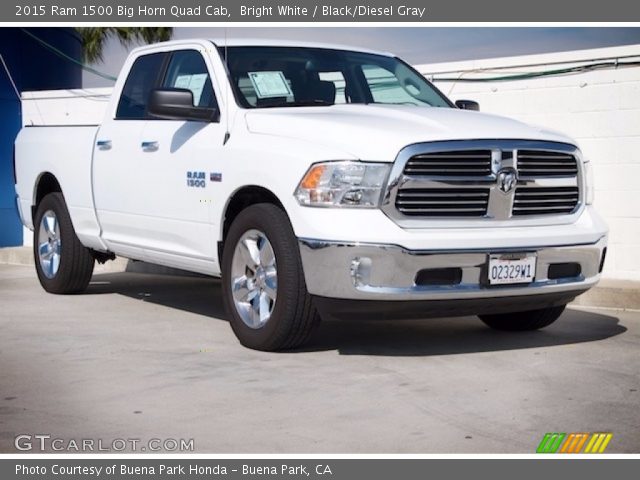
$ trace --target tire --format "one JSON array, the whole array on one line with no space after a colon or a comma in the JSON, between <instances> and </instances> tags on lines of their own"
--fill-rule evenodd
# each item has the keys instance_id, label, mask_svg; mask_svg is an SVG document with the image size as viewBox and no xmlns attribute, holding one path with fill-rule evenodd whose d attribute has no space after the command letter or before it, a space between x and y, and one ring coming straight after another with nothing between
<instances>
[{"instance_id":1,"label":"tire","mask_svg":"<svg viewBox=\"0 0 640 480\"><path fill-rule=\"evenodd\" d=\"M487 325L493 329L507 331L530 331L544 328L555 322L562 314L565 309L566 305L551 307L543 309L512 313L502 314L479 315L479 318Z\"/></svg>"},{"instance_id":2,"label":"tire","mask_svg":"<svg viewBox=\"0 0 640 480\"><path fill-rule=\"evenodd\" d=\"M34 257L38 278L43 288L49 293L62 294L71 294L84 292L92 276L94 264L94 259L89 249L83 246L78 239L74 229L62 194L57 192L46 195L37 206L34 225Z\"/></svg>"},{"instance_id":3,"label":"tire","mask_svg":"<svg viewBox=\"0 0 640 480\"><path fill-rule=\"evenodd\" d=\"M229 316L232 329L242 345L255 350L272 351L297 348L307 342L319 320L319 316L306 287L297 241L287 216L282 210L273 204L262 203L250 206L241 212L232 223L224 243L222 263L222 289L225 306Z\"/></svg>"}]
</instances>

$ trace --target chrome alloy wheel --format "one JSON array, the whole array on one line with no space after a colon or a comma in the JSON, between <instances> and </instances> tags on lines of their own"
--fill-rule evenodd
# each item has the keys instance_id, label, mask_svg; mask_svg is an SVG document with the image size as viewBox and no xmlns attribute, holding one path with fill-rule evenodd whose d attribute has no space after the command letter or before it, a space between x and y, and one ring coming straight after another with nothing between
<instances>
[{"instance_id":1,"label":"chrome alloy wheel","mask_svg":"<svg viewBox=\"0 0 640 480\"><path fill-rule=\"evenodd\" d=\"M271 244L264 233L252 228L243 234L236 245L233 256L231 270L231 289L236 310L245 324L249 327L255 329L263 327L270 319L276 302L277 288L277 271L275 255Z\"/></svg>"},{"instance_id":2,"label":"chrome alloy wheel","mask_svg":"<svg viewBox=\"0 0 640 480\"><path fill-rule=\"evenodd\" d=\"M59 269L61 256L61 243L59 222L55 213L51 210L47 210L42 217L39 228L38 237L38 257L41 269L43 273L47 278L51 279L55 277Z\"/></svg>"}]
</instances>

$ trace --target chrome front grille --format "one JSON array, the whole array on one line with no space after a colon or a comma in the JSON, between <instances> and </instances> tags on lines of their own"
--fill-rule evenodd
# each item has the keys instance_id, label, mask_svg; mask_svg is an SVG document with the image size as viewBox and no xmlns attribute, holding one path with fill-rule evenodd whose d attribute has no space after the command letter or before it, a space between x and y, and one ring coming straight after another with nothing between
<instances>
[{"instance_id":1,"label":"chrome front grille","mask_svg":"<svg viewBox=\"0 0 640 480\"><path fill-rule=\"evenodd\" d=\"M405 215L416 216L445 217L449 216L472 217L481 217L486 215L489 197L489 188L480 189L440 188L434 189L415 189L399 191L396 200L396 208Z\"/></svg>"},{"instance_id":2,"label":"chrome front grille","mask_svg":"<svg viewBox=\"0 0 640 480\"><path fill-rule=\"evenodd\" d=\"M491 174L491 164L492 154L491 150L464 150L462 151L438 152L421 154L411 157L404 168L404 174L411 175L448 176L454 177L465 176L483 176Z\"/></svg>"},{"instance_id":3,"label":"chrome front grille","mask_svg":"<svg viewBox=\"0 0 640 480\"><path fill-rule=\"evenodd\" d=\"M579 191L577 187L518 187L515 192L514 203L512 211L514 216L531 215L566 214L573 212L577 208L579 197Z\"/></svg>"},{"instance_id":4,"label":"chrome front grille","mask_svg":"<svg viewBox=\"0 0 640 480\"><path fill-rule=\"evenodd\" d=\"M525 150L519 150L517 160L517 167L520 177L536 177L559 176L573 176L577 175L577 162L575 156L571 154L549 151Z\"/></svg>"},{"instance_id":5,"label":"chrome front grille","mask_svg":"<svg viewBox=\"0 0 640 480\"><path fill-rule=\"evenodd\" d=\"M474 225L490 225L492 221L501 221L510 219L530 222L539 217L545 224L564 223L568 216L577 212L582 202L581 154L574 146L562 143L519 140L478 140L437 142L411 145L400 152L392 170L382 207L383 211L401 226L421 228L426 220L445 222L452 219L462 219Z\"/></svg>"}]
</instances>

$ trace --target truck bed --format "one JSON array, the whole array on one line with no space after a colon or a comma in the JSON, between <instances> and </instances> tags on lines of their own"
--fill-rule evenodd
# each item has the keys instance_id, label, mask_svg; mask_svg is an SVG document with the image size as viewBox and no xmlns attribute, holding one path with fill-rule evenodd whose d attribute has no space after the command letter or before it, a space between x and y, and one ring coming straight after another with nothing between
<instances>
[{"instance_id":1,"label":"truck bed","mask_svg":"<svg viewBox=\"0 0 640 480\"><path fill-rule=\"evenodd\" d=\"M57 90L29 92L22 92L22 116L23 126L83 125L97 125L102 122L113 88L98 88L92 89Z\"/></svg>"},{"instance_id":2,"label":"truck bed","mask_svg":"<svg viewBox=\"0 0 640 480\"><path fill-rule=\"evenodd\" d=\"M100 230L95 211L92 193L92 160L95 138L99 127L95 125L83 126L30 126L21 130L16 140L16 187L19 200L18 205L24 225L33 230L31 206L35 203L33 185L37 185L41 176L51 174L62 184L75 186L65 191L65 199L72 218L77 235L88 246L98 247L95 242Z\"/></svg>"}]
</instances>

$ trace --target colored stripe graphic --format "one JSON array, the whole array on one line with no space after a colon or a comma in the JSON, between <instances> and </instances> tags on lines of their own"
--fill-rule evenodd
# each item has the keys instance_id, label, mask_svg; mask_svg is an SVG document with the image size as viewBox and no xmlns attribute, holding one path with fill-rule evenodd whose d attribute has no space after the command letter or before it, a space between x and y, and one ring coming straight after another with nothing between
<instances>
[{"instance_id":1,"label":"colored stripe graphic","mask_svg":"<svg viewBox=\"0 0 640 480\"><path fill-rule=\"evenodd\" d=\"M581 439L580 440L573 451L569 453L579 453L582 449L583 446L586 442L590 434L586 433L582 433L581 435Z\"/></svg>"},{"instance_id":2,"label":"colored stripe graphic","mask_svg":"<svg viewBox=\"0 0 640 480\"><path fill-rule=\"evenodd\" d=\"M579 439L579 434L572 433L567 436L567 437L560 451L560 453L572 453Z\"/></svg>"},{"instance_id":3,"label":"colored stripe graphic","mask_svg":"<svg viewBox=\"0 0 640 480\"><path fill-rule=\"evenodd\" d=\"M560 453L579 453L582 447L589 437L589 433L570 433L560 451Z\"/></svg>"},{"instance_id":4,"label":"colored stripe graphic","mask_svg":"<svg viewBox=\"0 0 640 480\"><path fill-rule=\"evenodd\" d=\"M594 433L592 437L586 447L584 453L603 453L608 445L612 437L612 433Z\"/></svg>"},{"instance_id":5,"label":"colored stripe graphic","mask_svg":"<svg viewBox=\"0 0 640 480\"><path fill-rule=\"evenodd\" d=\"M570 434L553 432L551 433L546 433L537 448L535 453L546 453L550 454L555 453L576 454L581 452L594 454L603 453L606 449L612 438L612 433L570 433ZM582 450L586 442L586 447Z\"/></svg>"},{"instance_id":6,"label":"colored stripe graphic","mask_svg":"<svg viewBox=\"0 0 640 480\"><path fill-rule=\"evenodd\" d=\"M566 433L546 433L536 451L538 453L554 453L557 451L566 435Z\"/></svg>"}]
</instances>

